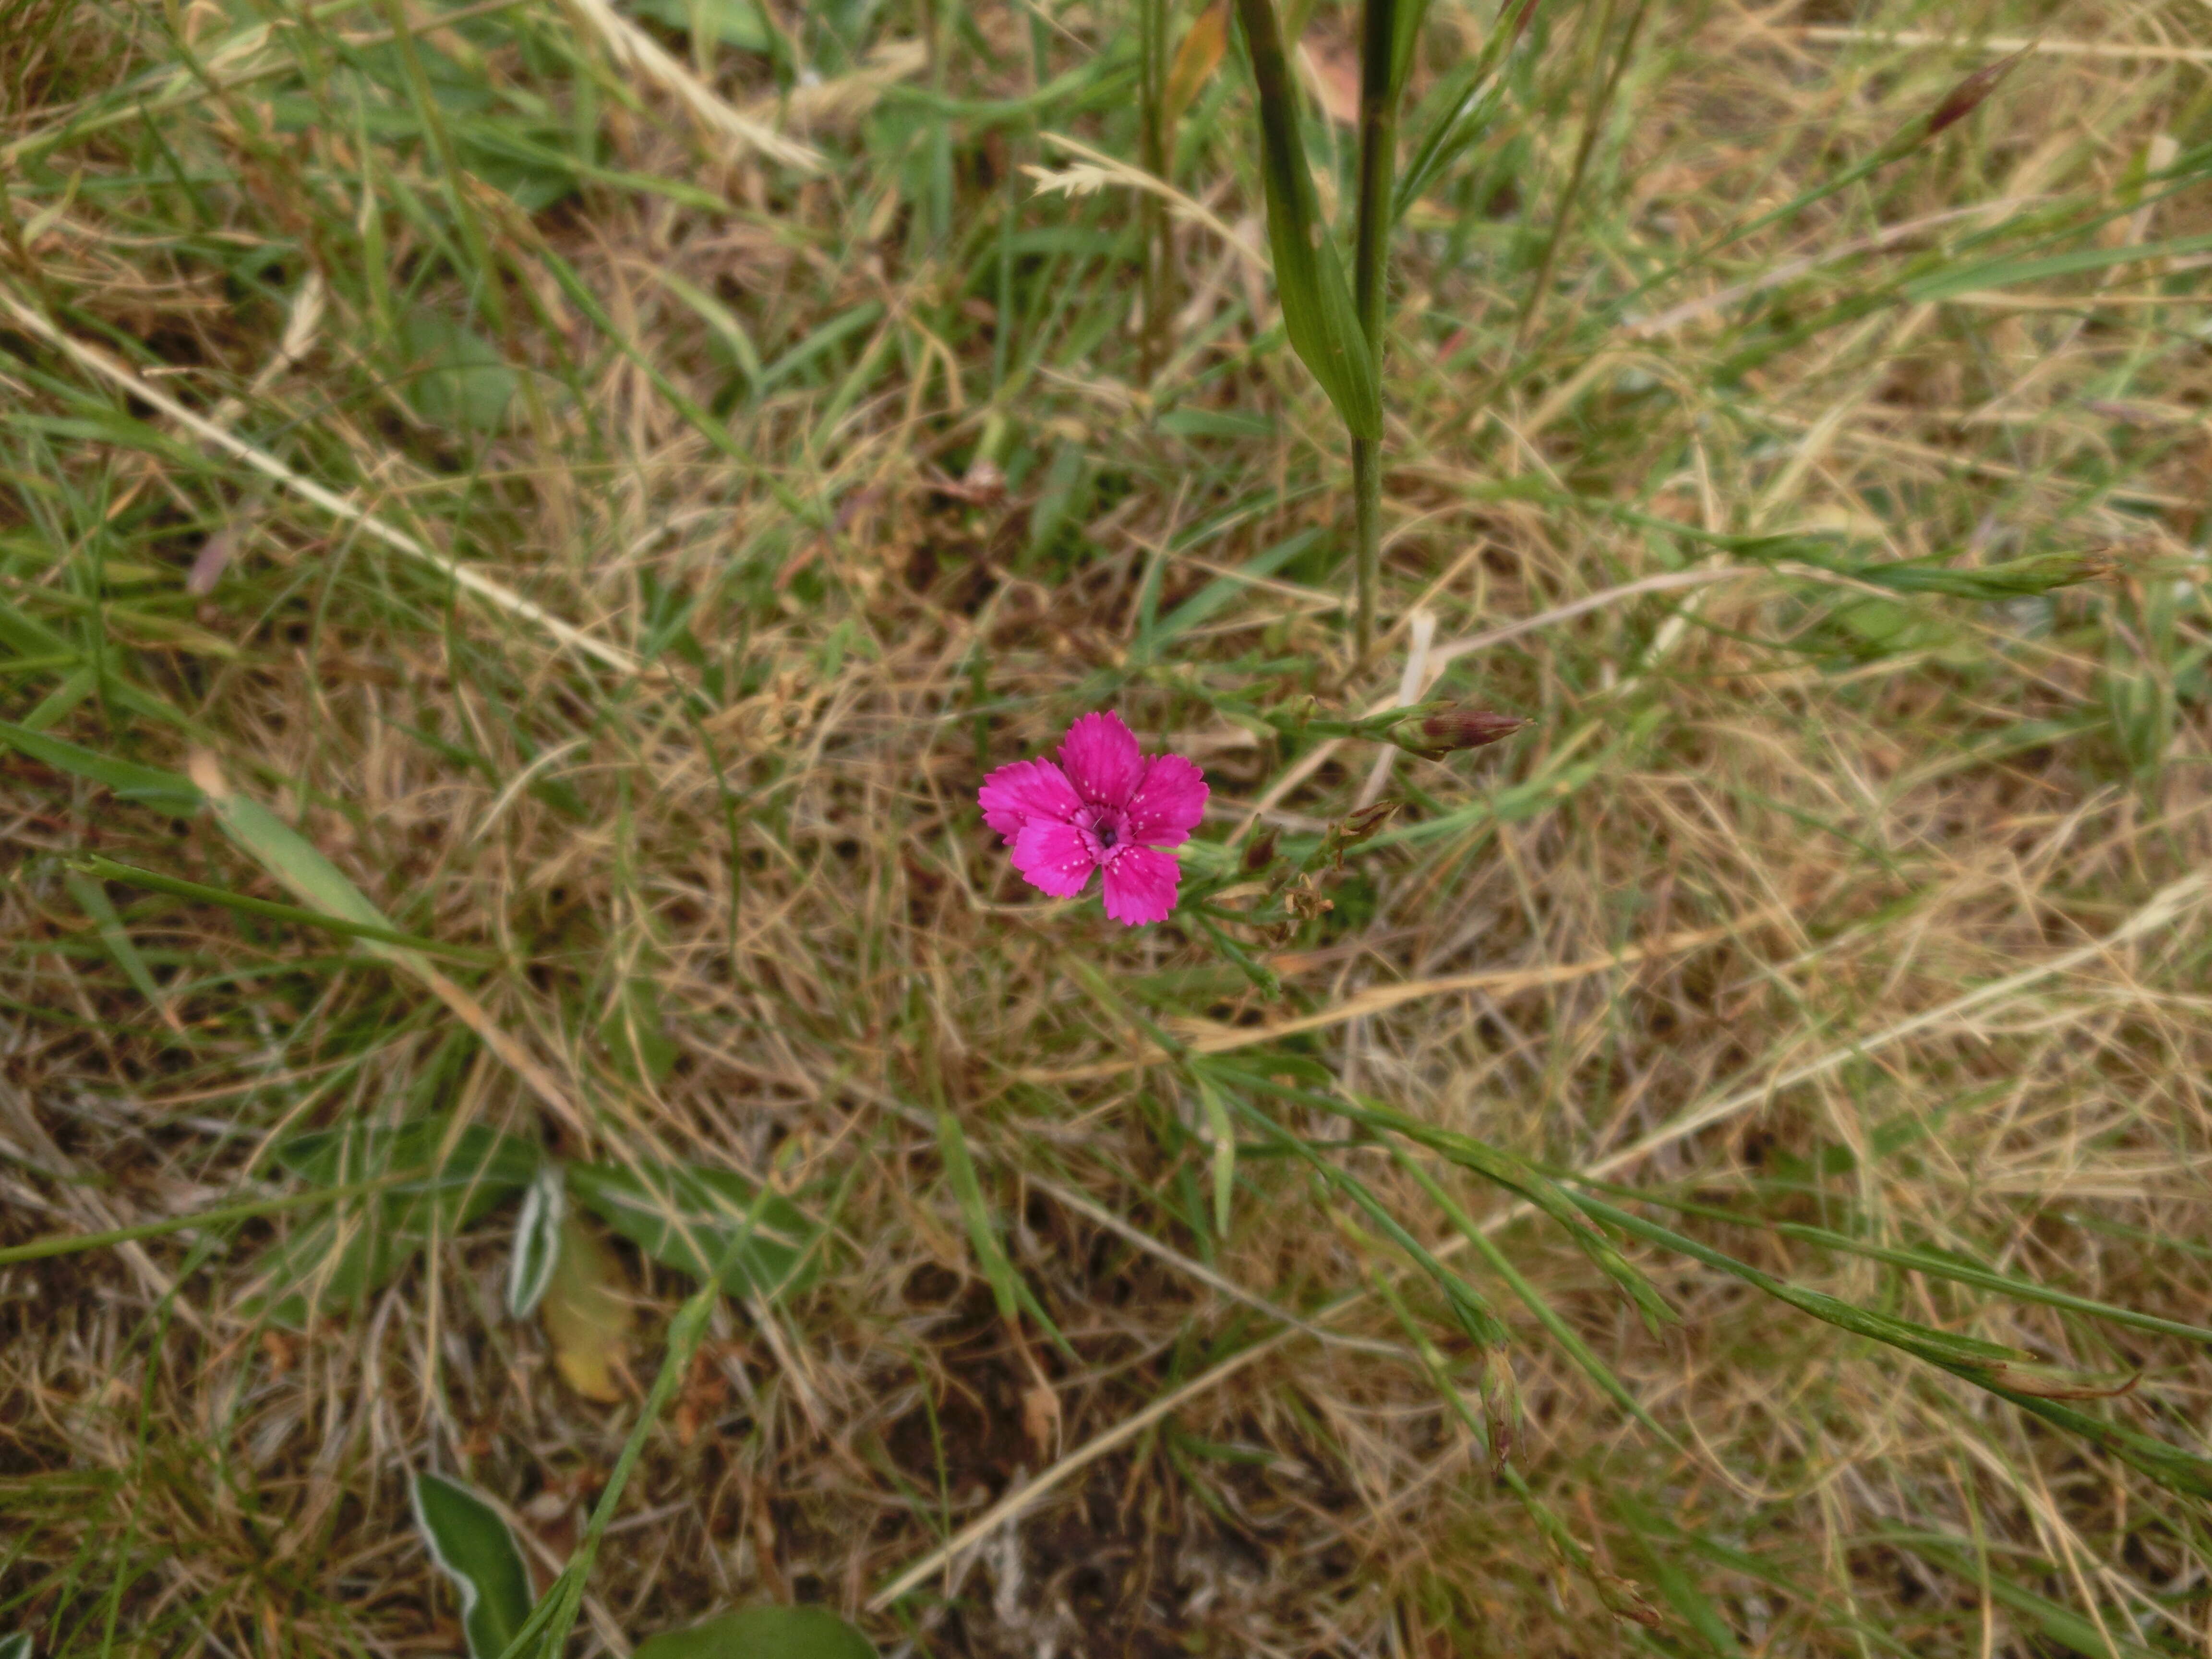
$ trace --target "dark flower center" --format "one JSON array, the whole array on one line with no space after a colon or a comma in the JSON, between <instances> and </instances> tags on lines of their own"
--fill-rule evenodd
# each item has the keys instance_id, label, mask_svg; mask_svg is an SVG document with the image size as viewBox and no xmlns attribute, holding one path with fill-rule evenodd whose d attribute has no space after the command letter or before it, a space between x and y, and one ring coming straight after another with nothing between
<instances>
[{"instance_id":1,"label":"dark flower center","mask_svg":"<svg viewBox=\"0 0 2212 1659\"><path fill-rule=\"evenodd\" d=\"M1103 819L1094 826L1094 833L1102 848L1109 849L1115 846L1118 839L1115 825L1109 821Z\"/></svg>"}]
</instances>

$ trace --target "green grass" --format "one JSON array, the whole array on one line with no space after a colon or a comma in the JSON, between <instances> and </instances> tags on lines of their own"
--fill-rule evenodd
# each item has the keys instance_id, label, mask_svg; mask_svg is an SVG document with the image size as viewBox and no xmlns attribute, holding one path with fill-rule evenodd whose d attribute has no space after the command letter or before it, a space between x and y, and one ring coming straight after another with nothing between
<instances>
[{"instance_id":1,"label":"green grass","mask_svg":"<svg viewBox=\"0 0 2212 1659\"><path fill-rule=\"evenodd\" d=\"M551 1645L611 1652L734 1606L824 1602L891 1653L2130 1655L2199 1652L2212 1614L2204 1438L2212 651L2203 538L2212 39L2201 9L1894 4L1854 13L1549 0L1475 96L1488 13L1434 0L1401 125L1402 210L1387 303L1376 654L1356 660L1354 498L1340 416L1289 347L1267 276L1260 136L1237 33L1172 123L1146 116L1200 13L1191 5L461 5L0 0L0 1613L43 1655L459 1651L459 1607L411 1530L410 1474L463 1478L519 1519ZM1102 706L1204 765L1214 793L1174 920L1133 933L1023 888L973 806L980 779ZM526 1192L556 1165L635 1313L593 1399L508 1287ZM1318 205L1350 255L1357 10L1315 5L1291 62ZM1401 687L1533 720L1495 748L1430 762L1374 740ZM1963 120L1928 131L1954 88L2021 38L2039 42ZM1346 817L1377 798L1399 809L1347 848ZM1149 158L1179 200L1131 187Z\"/></svg>"}]
</instances>

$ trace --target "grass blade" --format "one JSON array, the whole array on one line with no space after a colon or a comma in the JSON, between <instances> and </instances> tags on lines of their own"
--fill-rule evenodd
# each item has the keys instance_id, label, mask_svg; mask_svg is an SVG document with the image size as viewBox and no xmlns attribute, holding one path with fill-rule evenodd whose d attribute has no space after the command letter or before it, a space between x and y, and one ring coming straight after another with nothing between
<instances>
[{"instance_id":1,"label":"grass blade","mask_svg":"<svg viewBox=\"0 0 2212 1659\"><path fill-rule=\"evenodd\" d=\"M1343 267L1322 222L1297 123L1298 107L1272 0L1237 0L1255 86L1261 124L1262 173L1269 240L1286 335L1297 355L1315 376L1354 437L1380 441L1382 414L1374 357L1362 329Z\"/></svg>"}]
</instances>

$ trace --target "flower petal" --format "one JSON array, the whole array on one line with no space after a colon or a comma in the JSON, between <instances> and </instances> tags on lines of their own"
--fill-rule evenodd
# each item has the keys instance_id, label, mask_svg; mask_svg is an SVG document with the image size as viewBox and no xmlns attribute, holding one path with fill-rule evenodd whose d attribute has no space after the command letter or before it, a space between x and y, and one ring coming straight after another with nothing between
<instances>
[{"instance_id":1,"label":"flower petal","mask_svg":"<svg viewBox=\"0 0 2212 1659\"><path fill-rule=\"evenodd\" d=\"M1033 818L1066 822L1083 804L1060 767L1046 758L1007 764L988 775L977 797L987 824L1011 845L1023 827Z\"/></svg>"},{"instance_id":2,"label":"flower petal","mask_svg":"<svg viewBox=\"0 0 2212 1659\"><path fill-rule=\"evenodd\" d=\"M1143 776L1144 766L1136 737L1115 713L1102 712L1084 715L1072 725L1060 749L1060 758L1070 782L1084 799L1093 804L1120 807L1127 802Z\"/></svg>"},{"instance_id":3,"label":"flower petal","mask_svg":"<svg viewBox=\"0 0 2212 1659\"><path fill-rule=\"evenodd\" d=\"M1053 897L1072 897L1084 890L1096 862L1080 832L1072 825L1056 820L1032 819L1019 830L1012 843L1012 862L1026 881Z\"/></svg>"},{"instance_id":4,"label":"flower petal","mask_svg":"<svg viewBox=\"0 0 2212 1659\"><path fill-rule=\"evenodd\" d=\"M1181 867L1172 854L1151 847L1128 846L1105 866L1103 882L1104 911L1109 917L1129 927L1162 921L1174 909Z\"/></svg>"},{"instance_id":5,"label":"flower petal","mask_svg":"<svg viewBox=\"0 0 2212 1659\"><path fill-rule=\"evenodd\" d=\"M1155 847L1175 847L1184 842L1200 820L1209 792L1200 768L1183 757L1164 753L1152 759L1127 808L1127 836L1131 841Z\"/></svg>"}]
</instances>

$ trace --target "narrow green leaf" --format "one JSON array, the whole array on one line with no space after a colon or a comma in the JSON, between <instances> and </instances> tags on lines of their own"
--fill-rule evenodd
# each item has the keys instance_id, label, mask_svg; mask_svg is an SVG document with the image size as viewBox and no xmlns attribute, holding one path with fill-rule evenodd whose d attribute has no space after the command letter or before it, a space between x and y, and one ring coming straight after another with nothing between
<instances>
[{"instance_id":1,"label":"narrow green leaf","mask_svg":"<svg viewBox=\"0 0 2212 1659\"><path fill-rule=\"evenodd\" d=\"M351 1308L399 1273L434 1236L459 1231L526 1187L538 1169L539 1152L532 1143L471 1123L454 1133L449 1118L433 1115L396 1127L356 1125L295 1137L276 1149L277 1164L314 1186L345 1189L367 1179L389 1182L358 1204L342 1205L271 1246L256 1266L260 1289L247 1300L246 1308L293 1329L304 1328L313 1314Z\"/></svg>"},{"instance_id":2,"label":"narrow green leaf","mask_svg":"<svg viewBox=\"0 0 2212 1659\"><path fill-rule=\"evenodd\" d=\"M1696 1204L1636 1191L1611 1183L1579 1178L1578 1183L1595 1190L1731 1224L1755 1227L1790 1239L1857 1255L1920 1273L2142 1330L2212 1346L2212 1329L2056 1290L2013 1273L2001 1272L1955 1254L1927 1246L1883 1246L1824 1228L1739 1214L1719 1206Z\"/></svg>"},{"instance_id":3,"label":"narrow green leaf","mask_svg":"<svg viewBox=\"0 0 2212 1659\"><path fill-rule=\"evenodd\" d=\"M718 300L670 270L656 270L659 281L704 322L727 352L732 363L744 377L749 390L758 389L763 380L763 365L751 337L736 314Z\"/></svg>"},{"instance_id":4,"label":"narrow green leaf","mask_svg":"<svg viewBox=\"0 0 2212 1659\"><path fill-rule=\"evenodd\" d=\"M936 1117L939 1148L980 1266L991 1286L1002 1316L1014 1325L1020 1312L1027 1312L1050 1340L1073 1360L1075 1352L1004 1249L960 1125L949 1109L939 1108Z\"/></svg>"},{"instance_id":5,"label":"narrow green leaf","mask_svg":"<svg viewBox=\"0 0 2212 1659\"><path fill-rule=\"evenodd\" d=\"M410 1489L416 1522L436 1566L453 1581L459 1593L470 1659L499 1659L521 1631L533 1603L526 1568L514 1538L501 1516L467 1487L441 1476L426 1473L415 1474Z\"/></svg>"},{"instance_id":6,"label":"narrow green leaf","mask_svg":"<svg viewBox=\"0 0 2212 1659\"><path fill-rule=\"evenodd\" d=\"M1506 79L1499 71L1501 62L1524 32L1534 9L1534 0L1506 0L1480 52L1449 73L1425 101L1431 112L1394 194L1392 220L1399 219L1449 164L1486 137L1506 90ZM1408 64L1401 62L1395 70L1396 83L1402 87ZM1409 42L1400 48L1401 53L1410 53Z\"/></svg>"},{"instance_id":7,"label":"narrow green leaf","mask_svg":"<svg viewBox=\"0 0 2212 1659\"><path fill-rule=\"evenodd\" d=\"M1548 1177L1514 1155L1469 1136L1443 1130L1366 1096L1331 1098L1328 1109L1370 1127L1388 1130L1423 1146L1519 1194L1562 1227L1591 1260L1622 1290L1655 1333L1676 1316L1660 1294L1601 1232L1582 1218L1575 1200Z\"/></svg>"},{"instance_id":8,"label":"narrow green leaf","mask_svg":"<svg viewBox=\"0 0 2212 1659\"><path fill-rule=\"evenodd\" d=\"M1347 1195L1392 1243L1423 1269L1442 1296L1457 1323L1470 1340L1488 1348L1509 1346L1510 1335L1477 1287L1453 1271L1410 1233L1364 1182L1315 1150L1307 1142L1240 1096L1229 1095L1237 1109L1280 1149L1302 1160L1325 1184ZM1198 1076L1204 1068L1194 1065L1192 1073Z\"/></svg>"},{"instance_id":9,"label":"narrow green leaf","mask_svg":"<svg viewBox=\"0 0 2212 1659\"><path fill-rule=\"evenodd\" d=\"M697 1279L715 1279L730 1291L773 1297L811 1281L813 1271L809 1252L821 1230L789 1200L732 1172L690 1166L645 1164L634 1168L578 1163L567 1167L568 1194L658 1262Z\"/></svg>"},{"instance_id":10,"label":"narrow green leaf","mask_svg":"<svg viewBox=\"0 0 2212 1659\"><path fill-rule=\"evenodd\" d=\"M64 885L94 925L109 951L141 995L158 1011L166 1011L167 1000L99 881L72 870L64 876Z\"/></svg>"},{"instance_id":11,"label":"narrow green leaf","mask_svg":"<svg viewBox=\"0 0 2212 1659\"><path fill-rule=\"evenodd\" d=\"M1558 1312L1498 1245L1415 1159L1394 1148L1396 1161L1420 1184L1462 1236L1507 1284L1552 1337L1592 1382L1638 1422L1663 1440L1674 1444L1674 1437L1654 1419L1638 1399Z\"/></svg>"},{"instance_id":12,"label":"narrow green leaf","mask_svg":"<svg viewBox=\"0 0 2212 1659\"><path fill-rule=\"evenodd\" d=\"M31 759L105 787L118 797L181 816L196 811L203 800L202 793L187 779L179 775L109 757L81 745L0 720L0 739Z\"/></svg>"},{"instance_id":13,"label":"narrow green leaf","mask_svg":"<svg viewBox=\"0 0 2212 1659\"><path fill-rule=\"evenodd\" d=\"M876 1659L876 1649L854 1626L824 1609L809 1607L762 1607L729 1613L683 1631L665 1633L648 1639L635 1650L635 1659Z\"/></svg>"},{"instance_id":14,"label":"narrow green leaf","mask_svg":"<svg viewBox=\"0 0 2212 1659\"><path fill-rule=\"evenodd\" d=\"M1729 1273L1823 1322L1890 1346L1970 1382L2058 1427L2076 1434L2177 1492L2212 1498L2212 1462L2149 1436L2104 1420L2021 1384L2024 1375L2016 1366L2031 1357L2020 1351L1881 1314L1784 1281L1712 1247L1587 1195L1577 1195L1575 1202L1622 1230Z\"/></svg>"},{"instance_id":15,"label":"narrow green leaf","mask_svg":"<svg viewBox=\"0 0 2212 1659\"><path fill-rule=\"evenodd\" d=\"M284 886L316 911L356 924L357 927L392 932L392 924L344 874L304 837L258 801L236 792L207 796L217 821L232 839ZM378 953L389 956L396 952L388 946Z\"/></svg>"},{"instance_id":16,"label":"narrow green leaf","mask_svg":"<svg viewBox=\"0 0 2212 1659\"><path fill-rule=\"evenodd\" d=\"M1914 302L1942 299L1962 292L2001 289L2060 276L2107 270L2114 266L2139 261L2196 255L2212 251L2212 235L2195 235L2156 242L2128 244L2115 248L2091 247L2035 258L2006 258L1948 268L1903 284L1903 297Z\"/></svg>"},{"instance_id":17,"label":"narrow green leaf","mask_svg":"<svg viewBox=\"0 0 2212 1659\"><path fill-rule=\"evenodd\" d=\"M16 1632L0 1638L0 1659L33 1659L33 1644L27 1633Z\"/></svg>"},{"instance_id":18,"label":"narrow green leaf","mask_svg":"<svg viewBox=\"0 0 2212 1659\"><path fill-rule=\"evenodd\" d=\"M946 1173L958 1202L981 1269L991 1286L1001 1316L1011 1323L1017 1320L1020 1303L1015 1271L999 1239L962 1128L950 1110L941 1109L936 1115L937 1139Z\"/></svg>"},{"instance_id":19,"label":"narrow green leaf","mask_svg":"<svg viewBox=\"0 0 2212 1659\"><path fill-rule=\"evenodd\" d=\"M1869 1310L1786 1281L1693 1238L1589 1196L1579 1194L1573 1200L1586 1212L1628 1233L1730 1274L1823 1322L1884 1343L1947 1368L1985 1375L1990 1368L2030 1358L2020 1350L1937 1329Z\"/></svg>"},{"instance_id":20,"label":"narrow green leaf","mask_svg":"<svg viewBox=\"0 0 2212 1659\"><path fill-rule=\"evenodd\" d=\"M1224 576L1214 578L1140 636L1136 656L1146 660L1156 658L1161 647L1197 628L1239 596L1252 591L1254 581L1269 576L1322 540L1326 532L1310 527L1259 552L1239 568L1240 580Z\"/></svg>"},{"instance_id":21,"label":"narrow green leaf","mask_svg":"<svg viewBox=\"0 0 2212 1659\"><path fill-rule=\"evenodd\" d=\"M2134 1620L2124 1613L2107 1618L2104 1632L2088 1617L1999 1574L1978 1571L1966 1542L1926 1533L1875 1534L1875 1539L1921 1557L1972 1585L1986 1584L1991 1596L2013 1613L2033 1621L2048 1639L2089 1659L2112 1659L2116 1652L2125 1659L2151 1659L2156 1650L2130 1638Z\"/></svg>"},{"instance_id":22,"label":"narrow green leaf","mask_svg":"<svg viewBox=\"0 0 2212 1659\"><path fill-rule=\"evenodd\" d=\"M1743 1651L1732 1630L1712 1601L1684 1569L1673 1552L1661 1547L1659 1540L1642 1522L1646 1511L1634 1503L1615 1503L1615 1511L1637 1538L1650 1569L1651 1580L1662 1596L1697 1634L1708 1650L1721 1659L1736 1659Z\"/></svg>"},{"instance_id":23,"label":"narrow green leaf","mask_svg":"<svg viewBox=\"0 0 2212 1659\"><path fill-rule=\"evenodd\" d=\"M124 883L194 902L213 903L244 914L315 928L347 937L458 960L484 963L496 960L489 952L441 943L385 926L344 920L318 910L253 897L126 865L95 854L77 860L87 877Z\"/></svg>"},{"instance_id":24,"label":"narrow green leaf","mask_svg":"<svg viewBox=\"0 0 2212 1659\"><path fill-rule=\"evenodd\" d=\"M1375 358L1363 333L1343 267L1322 222L1297 122L1298 105L1272 0L1237 0L1256 90L1261 132L1261 168L1271 251L1287 337L1356 438L1379 440L1382 435L1381 401Z\"/></svg>"}]
</instances>

